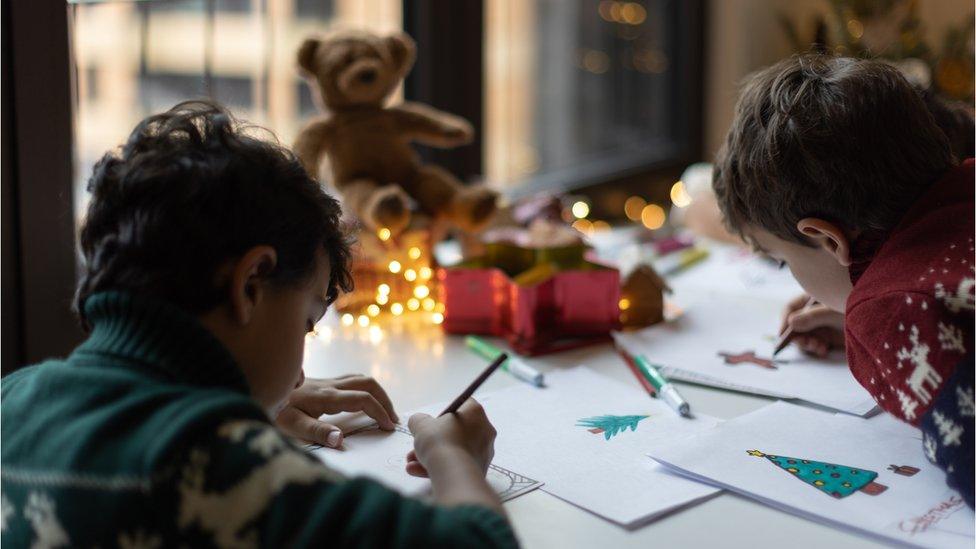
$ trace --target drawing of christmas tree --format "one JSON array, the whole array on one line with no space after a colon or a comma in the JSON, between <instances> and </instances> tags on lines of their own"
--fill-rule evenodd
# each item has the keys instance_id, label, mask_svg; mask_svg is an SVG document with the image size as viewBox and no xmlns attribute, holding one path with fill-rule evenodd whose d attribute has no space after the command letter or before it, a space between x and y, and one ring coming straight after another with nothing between
<instances>
[{"instance_id":1,"label":"drawing of christmas tree","mask_svg":"<svg viewBox=\"0 0 976 549\"><path fill-rule=\"evenodd\" d=\"M605 415L579 419L576 424L577 426L588 427L590 432L596 434L602 433L606 441L619 433L625 431L628 427L632 431L636 431L637 425L640 421L648 417L647 415L627 415L623 416L611 415Z\"/></svg>"},{"instance_id":2,"label":"drawing of christmas tree","mask_svg":"<svg viewBox=\"0 0 976 549\"><path fill-rule=\"evenodd\" d=\"M858 490L870 495L878 495L887 490L886 486L873 481L879 475L875 472L848 466L790 457L767 454L757 450L748 450L748 454L755 457L764 457L774 464L805 482L838 499L843 498Z\"/></svg>"}]
</instances>

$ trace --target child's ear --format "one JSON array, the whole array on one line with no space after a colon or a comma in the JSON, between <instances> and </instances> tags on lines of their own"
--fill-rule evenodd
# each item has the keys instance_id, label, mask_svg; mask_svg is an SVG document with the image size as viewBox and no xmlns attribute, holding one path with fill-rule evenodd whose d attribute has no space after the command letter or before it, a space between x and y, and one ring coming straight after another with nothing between
<instances>
[{"instance_id":1,"label":"child's ear","mask_svg":"<svg viewBox=\"0 0 976 549\"><path fill-rule=\"evenodd\" d=\"M415 43L409 36L403 33L396 33L384 39L385 42L390 52L395 65L402 75L410 70L415 60Z\"/></svg>"},{"instance_id":2,"label":"child's ear","mask_svg":"<svg viewBox=\"0 0 976 549\"><path fill-rule=\"evenodd\" d=\"M271 246L261 245L249 250L235 262L230 274L229 289L229 298L234 318L240 325L248 324L253 318L255 309L261 304L267 290L268 277L275 267L277 259L275 250Z\"/></svg>"},{"instance_id":3,"label":"child's ear","mask_svg":"<svg viewBox=\"0 0 976 549\"><path fill-rule=\"evenodd\" d=\"M851 257L850 242L844 230L835 224L818 218L803 218L797 224L797 230L812 241L815 245L832 255L841 266L847 267L851 265Z\"/></svg>"},{"instance_id":4,"label":"child's ear","mask_svg":"<svg viewBox=\"0 0 976 549\"><path fill-rule=\"evenodd\" d=\"M303 42L298 51L297 56L297 63L304 71L311 74L315 72L315 67L314 63L317 50L321 42L319 39L313 38L306 38Z\"/></svg>"}]
</instances>

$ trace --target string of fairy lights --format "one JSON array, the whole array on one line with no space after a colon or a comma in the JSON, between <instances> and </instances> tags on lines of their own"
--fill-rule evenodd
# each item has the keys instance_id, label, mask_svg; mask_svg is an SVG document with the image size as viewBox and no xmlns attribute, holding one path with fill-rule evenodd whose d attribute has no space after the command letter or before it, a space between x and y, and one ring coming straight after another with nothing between
<instances>
[{"instance_id":1,"label":"string of fairy lights","mask_svg":"<svg viewBox=\"0 0 976 549\"><path fill-rule=\"evenodd\" d=\"M426 320L435 325L443 324L446 305L437 299L437 281L429 258L430 252L417 245L399 246L391 245L386 249L385 268L375 268L375 273L357 281L357 298L352 306L340 307L340 325L349 328L358 327L369 331L371 341L381 339L384 319L411 316ZM624 214L627 219L652 231L662 228L667 220L667 211L663 205L647 201L643 196L633 195L624 202ZM576 230L588 236L612 228L607 221L590 218L591 207L585 198L571 202L565 213ZM682 181L677 181L670 188L671 205L678 208L687 207L692 201ZM383 243L390 243L392 235L388 228L380 228L375 235ZM620 301L620 310L627 310L631 303L625 298Z\"/></svg>"},{"instance_id":2,"label":"string of fairy lights","mask_svg":"<svg viewBox=\"0 0 976 549\"><path fill-rule=\"evenodd\" d=\"M365 328L375 325L383 315L398 317L411 312L420 312L427 313L432 324L441 324L444 319L444 305L437 300L434 289L436 284L433 268L420 245L407 246L404 250L394 246L388 249L389 255L386 259L384 273L377 273L376 281L357 280L357 286L373 288L368 294L370 298L365 305L359 304L359 312L345 311L340 315L340 324L348 327L356 325ZM383 227L377 231L377 236L381 242L388 243L392 236L389 229ZM362 295L368 295L362 290L356 290ZM370 282L376 282L374 287Z\"/></svg>"}]
</instances>

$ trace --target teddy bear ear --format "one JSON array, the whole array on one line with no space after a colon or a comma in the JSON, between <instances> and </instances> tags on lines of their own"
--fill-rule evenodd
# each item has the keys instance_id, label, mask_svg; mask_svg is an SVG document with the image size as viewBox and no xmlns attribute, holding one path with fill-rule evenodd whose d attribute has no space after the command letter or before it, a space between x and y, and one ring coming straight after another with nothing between
<instances>
[{"instance_id":1,"label":"teddy bear ear","mask_svg":"<svg viewBox=\"0 0 976 549\"><path fill-rule=\"evenodd\" d=\"M396 65L402 73L406 73L412 66L415 60L416 49L414 41L407 35L403 33L397 33L388 37L384 40Z\"/></svg>"},{"instance_id":2,"label":"teddy bear ear","mask_svg":"<svg viewBox=\"0 0 976 549\"><path fill-rule=\"evenodd\" d=\"M297 62L300 67L309 73L313 73L315 68L314 64L316 51L321 43L320 39L312 38L306 38L303 42L298 51L297 56Z\"/></svg>"}]
</instances>

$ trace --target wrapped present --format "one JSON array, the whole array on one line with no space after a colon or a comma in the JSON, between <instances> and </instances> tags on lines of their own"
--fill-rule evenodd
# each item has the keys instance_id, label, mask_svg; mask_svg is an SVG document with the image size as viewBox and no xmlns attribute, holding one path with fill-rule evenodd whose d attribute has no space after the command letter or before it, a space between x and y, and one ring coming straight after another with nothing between
<instances>
[{"instance_id":1,"label":"wrapped present","mask_svg":"<svg viewBox=\"0 0 976 549\"><path fill-rule=\"evenodd\" d=\"M609 340L610 332L620 327L620 275L616 269L587 260L585 256L586 247L581 244L553 247L529 247L509 242L488 242L483 255L450 268L439 269L438 274L441 300L445 308L443 326L448 333L473 333L505 337L514 350L522 354L535 355Z\"/></svg>"}]
</instances>

